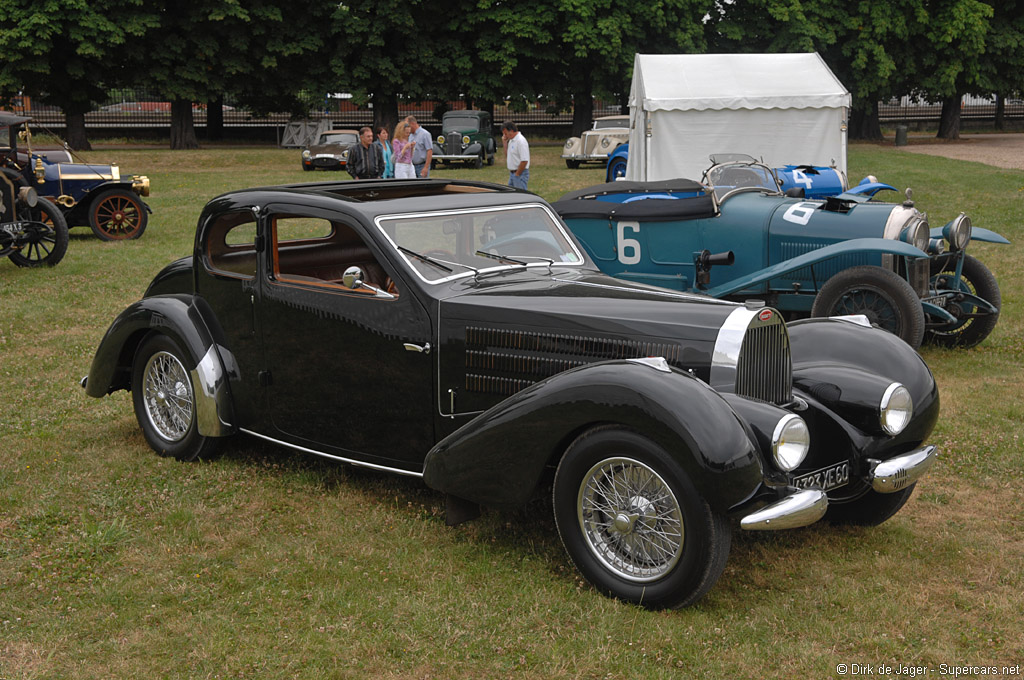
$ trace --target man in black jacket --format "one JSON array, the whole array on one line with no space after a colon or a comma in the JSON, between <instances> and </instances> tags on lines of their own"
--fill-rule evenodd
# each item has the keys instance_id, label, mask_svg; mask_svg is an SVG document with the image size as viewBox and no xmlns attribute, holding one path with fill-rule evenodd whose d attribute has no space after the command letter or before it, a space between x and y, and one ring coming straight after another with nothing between
<instances>
[{"instance_id":1,"label":"man in black jacket","mask_svg":"<svg viewBox=\"0 0 1024 680\"><path fill-rule=\"evenodd\" d=\"M361 127L360 132L360 142L349 148L347 163L347 171L356 179L367 179L382 178L385 166L383 155L380 148L373 144L373 134L370 127Z\"/></svg>"}]
</instances>

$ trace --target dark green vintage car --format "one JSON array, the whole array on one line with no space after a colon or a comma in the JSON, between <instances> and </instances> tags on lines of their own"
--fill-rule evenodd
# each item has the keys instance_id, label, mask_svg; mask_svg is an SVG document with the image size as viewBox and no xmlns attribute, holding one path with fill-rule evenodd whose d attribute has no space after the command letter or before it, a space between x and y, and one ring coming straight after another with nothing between
<instances>
[{"instance_id":1,"label":"dark green vintage car","mask_svg":"<svg viewBox=\"0 0 1024 680\"><path fill-rule=\"evenodd\" d=\"M476 110L459 110L446 112L442 118L442 133L437 138L433 148L433 161L440 164L461 163L479 168L484 164L493 165L496 146L493 134L493 127L490 113Z\"/></svg>"}]
</instances>

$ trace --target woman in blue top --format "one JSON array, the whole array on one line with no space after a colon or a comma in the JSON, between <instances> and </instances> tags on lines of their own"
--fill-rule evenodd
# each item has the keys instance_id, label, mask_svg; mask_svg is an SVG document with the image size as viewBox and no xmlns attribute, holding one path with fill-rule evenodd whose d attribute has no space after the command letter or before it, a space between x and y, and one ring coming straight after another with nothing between
<instances>
[{"instance_id":1,"label":"woman in blue top","mask_svg":"<svg viewBox=\"0 0 1024 680\"><path fill-rule=\"evenodd\" d=\"M377 129L377 138L374 143L381 148L385 164L385 169L382 177L386 179L395 177L395 170L392 146L389 141L389 135L387 129L382 126Z\"/></svg>"}]
</instances>

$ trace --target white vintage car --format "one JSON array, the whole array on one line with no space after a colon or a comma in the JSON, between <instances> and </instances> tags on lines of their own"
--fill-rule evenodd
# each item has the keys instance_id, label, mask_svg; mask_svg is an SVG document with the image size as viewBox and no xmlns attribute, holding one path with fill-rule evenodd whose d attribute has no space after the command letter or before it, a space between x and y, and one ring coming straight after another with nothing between
<instances>
[{"instance_id":1,"label":"white vintage car","mask_svg":"<svg viewBox=\"0 0 1024 680\"><path fill-rule=\"evenodd\" d=\"M591 162L606 163L609 155L614 148L620 144L628 141L629 131L629 115L616 115L598 118L593 123L592 129L583 133L582 137L572 137L567 140L564 147L562 157L569 169L577 169L581 163Z\"/></svg>"}]
</instances>

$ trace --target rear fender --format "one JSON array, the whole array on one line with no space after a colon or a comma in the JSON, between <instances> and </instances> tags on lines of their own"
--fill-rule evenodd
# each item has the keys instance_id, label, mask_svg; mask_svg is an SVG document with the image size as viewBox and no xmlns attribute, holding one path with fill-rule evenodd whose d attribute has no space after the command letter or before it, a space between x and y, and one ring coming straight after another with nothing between
<instances>
[{"instance_id":1,"label":"rear fender","mask_svg":"<svg viewBox=\"0 0 1024 680\"><path fill-rule=\"evenodd\" d=\"M914 258L925 258L929 256L914 246L894 239L874 238L862 238L842 241L803 254L707 290L701 291L713 297L720 298L763 282L839 256L857 253L882 253Z\"/></svg>"},{"instance_id":2,"label":"rear fender","mask_svg":"<svg viewBox=\"0 0 1024 680\"><path fill-rule=\"evenodd\" d=\"M203 301L190 295L167 295L147 298L132 304L117 317L101 340L84 385L87 395L97 398L121 389L130 390L133 365L138 348L147 336L155 332L169 336L186 352L185 363L193 378L197 391L197 425L200 433L206 436L225 436L234 432L232 404L228 382L229 375L237 373L231 353L215 340L214 327L207 321L211 317Z\"/></svg>"},{"instance_id":3,"label":"rear fender","mask_svg":"<svg viewBox=\"0 0 1024 680\"><path fill-rule=\"evenodd\" d=\"M529 500L547 468L557 464L562 454L578 435L596 425L615 424L641 433L665 449L679 464L713 508L723 512L754 495L763 480L761 461L748 430L723 398L704 383L658 359L600 362L564 372L529 387L486 411L437 444L425 457L424 480L431 487L454 496L488 506L517 506Z\"/></svg>"}]
</instances>

